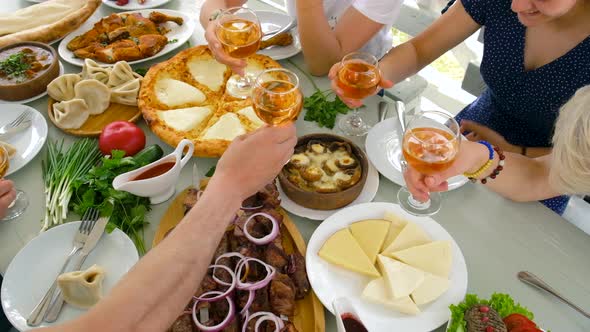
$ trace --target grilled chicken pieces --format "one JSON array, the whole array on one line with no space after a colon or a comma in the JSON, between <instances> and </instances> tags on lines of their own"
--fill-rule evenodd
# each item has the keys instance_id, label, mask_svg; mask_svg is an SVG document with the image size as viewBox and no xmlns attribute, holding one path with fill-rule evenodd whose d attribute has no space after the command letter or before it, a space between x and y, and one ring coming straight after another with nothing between
<instances>
[{"instance_id":1,"label":"grilled chicken pieces","mask_svg":"<svg viewBox=\"0 0 590 332\"><path fill-rule=\"evenodd\" d=\"M183 18L170 16L157 12L152 12L148 19L138 13L126 14L112 14L96 23L92 29L81 35L76 37L68 43L67 47L77 58L89 58L108 63L113 63L124 60L129 61L137 60L153 56L162 50L168 44L168 39L165 35L169 30L159 24L171 21L179 25L183 24Z\"/></svg>"}]
</instances>

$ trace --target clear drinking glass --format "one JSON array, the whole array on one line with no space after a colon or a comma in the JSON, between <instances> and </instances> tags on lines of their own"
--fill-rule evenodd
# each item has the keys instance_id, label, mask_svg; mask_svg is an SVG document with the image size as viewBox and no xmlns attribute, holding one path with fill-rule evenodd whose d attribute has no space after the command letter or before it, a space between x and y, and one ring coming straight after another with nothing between
<instances>
[{"instance_id":1,"label":"clear drinking glass","mask_svg":"<svg viewBox=\"0 0 590 332\"><path fill-rule=\"evenodd\" d=\"M233 7L227 9L221 13L217 22L216 30L216 34L226 53L230 56L236 58L245 58L257 52L259 48L262 35L261 28L258 18L254 11L247 8L239 7ZM226 85L227 90L233 97L244 99L250 96L255 76L248 74L241 76L234 74L229 80Z\"/></svg>"},{"instance_id":2,"label":"clear drinking glass","mask_svg":"<svg viewBox=\"0 0 590 332\"><path fill-rule=\"evenodd\" d=\"M20 190L17 191L16 199L11 203L6 212L5 217L1 220L5 221L12 220L18 217L23 214L28 206L28 199L27 194ZM0 178L4 177L9 168L9 157L8 153L5 148L0 145Z\"/></svg>"},{"instance_id":3,"label":"clear drinking glass","mask_svg":"<svg viewBox=\"0 0 590 332\"><path fill-rule=\"evenodd\" d=\"M361 100L376 93L379 88L379 83L381 78L381 74L378 65L378 60L371 54L363 52L354 52L345 56L341 61L341 67L337 75L336 85L342 90L344 98L355 99ZM342 132L350 136L365 136L371 127L364 121L357 108L350 113L341 119L339 125Z\"/></svg>"},{"instance_id":4,"label":"clear drinking glass","mask_svg":"<svg viewBox=\"0 0 590 332\"><path fill-rule=\"evenodd\" d=\"M402 147L403 155L407 164L422 174L431 175L442 172L450 167L459 151L461 138L460 127L451 114L438 111L424 111L415 115L407 124L403 139ZM430 193L430 199L424 203L416 200L406 188L402 187L398 193L399 203L405 211L418 216L432 215L439 211L441 204L441 194L436 192Z\"/></svg>"},{"instance_id":5,"label":"clear drinking glass","mask_svg":"<svg viewBox=\"0 0 590 332\"><path fill-rule=\"evenodd\" d=\"M264 70L256 79L252 93L253 107L259 118L266 123L272 126L277 126L295 120L301 111L302 107L303 96L299 89L299 80L297 75L286 69L280 68Z\"/></svg>"}]
</instances>

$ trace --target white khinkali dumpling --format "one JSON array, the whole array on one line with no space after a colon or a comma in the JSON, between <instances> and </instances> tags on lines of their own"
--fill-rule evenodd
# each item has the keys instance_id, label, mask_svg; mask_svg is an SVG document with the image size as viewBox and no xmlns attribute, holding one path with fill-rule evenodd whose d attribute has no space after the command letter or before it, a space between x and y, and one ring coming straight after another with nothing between
<instances>
[{"instance_id":1,"label":"white khinkali dumpling","mask_svg":"<svg viewBox=\"0 0 590 332\"><path fill-rule=\"evenodd\" d=\"M141 84L141 79L137 78L132 80L115 87L111 91L111 101L115 103L133 106L137 106L137 99Z\"/></svg>"},{"instance_id":2,"label":"white khinkali dumpling","mask_svg":"<svg viewBox=\"0 0 590 332\"><path fill-rule=\"evenodd\" d=\"M88 118L90 114L86 102L82 99L74 99L53 104L53 116L58 126L63 129L78 129L85 123Z\"/></svg>"},{"instance_id":3,"label":"white khinkali dumpling","mask_svg":"<svg viewBox=\"0 0 590 332\"><path fill-rule=\"evenodd\" d=\"M108 81L107 86L112 87L119 86L133 80L137 78L141 79L142 76L134 72L130 66L126 61L120 61L115 64L110 73Z\"/></svg>"},{"instance_id":4,"label":"white khinkali dumpling","mask_svg":"<svg viewBox=\"0 0 590 332\"><path fill-rule=\"evenodd\" d=\"M84 271L75 271L62 274L57 278L58 284L62 292L64 300L69 304L81 308L89 308L98 303L102 296L102 285L105 274L104 268L94 265Z\"/></svg>"},{"instance_id":5,"label":"white khinkali dumpling","mask_svg":"<svg viewBox=\"0 0 590 332\"><path fill-rule=\"evenodd\" d=\"M76 84L75 89L75 98L83 99L86 103L88 107L90 114L101 114L108 108L110 104L110 100L111 92L109 88L104 84L94 79L86 79L88 80L83 80Z\"/></svg>"},{"instance_id":6,"label":"white khinkali dumpling","mask_svg":"<svg viewBox=\"0 0 590 332\"><path fill-rule=\"evenodd\" d=\"M110 68L104 67L100 67L96 62L92 60L87 58L84 63L81 75L83 79L94 79L104 84L107 84L111 70Z\"/></svg>"},{"instance_id":7,"label":"white khinkali dumpling","mask_svg":"<svg viewBox=\"0 0 590 332\"><path fill-rule=\"evenodd\" d=\"M77 83L81 80L80 76L76 74L66 74L56 78L48 84L47 89L49 96L55 100L59 101L63 101L73 99L75 94L74 88Z\"/></svg>"}]
</instances>

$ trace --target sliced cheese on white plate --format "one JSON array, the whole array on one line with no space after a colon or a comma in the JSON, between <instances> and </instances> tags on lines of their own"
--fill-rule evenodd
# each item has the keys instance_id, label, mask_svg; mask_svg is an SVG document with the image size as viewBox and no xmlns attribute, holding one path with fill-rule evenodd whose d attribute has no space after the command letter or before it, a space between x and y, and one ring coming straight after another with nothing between
<instances>
[{"instance_id":1,"label":"sliced cheese on white plate","mask_svg":"<svg viewBox=\"0 0 590 332\"><path fill-rule=\"evenodd\" d=\"M421 312L418 307L409 296L405 296L398 299L393 299L387 296L387 290L384 278L377 278L368 283L362 293L362 298L382 305L393 310L410 315L415 315Z\"/></svg>"},{"instance_id":2,"label":"sliced cheese on white plate","mask_svg":"<svg viewBox=\"0 0 590 332\"><path fill-rule=\"evenodd\" d=\"M390 222L383 220L366 220L352 223L349 227L352 234L371 261L374 264L379 253L388 230L390 226Z\"/></svg>"},{"instance_id":3,"label":"sliced cheese on white plate","mask_svg":"<svg viewBox=\"0 0 590 332\"><path fill-rule=\"evenodd\" d=\"M202 91L191 85L181 81L169 78L160 78L155 85L155 93L158 100L169 107L173 107L189 103L201 103L205 101L206 97Z\"/></svg>"},{"instance_id":4,"label":"sliced cheese on white plate","mask_svg":"<svg viewBox=\"0 0 590 332\"><path fill-rule=\"evenodd\" d=\"M198 59L198 61L190 61L187 63L189 72L196 81L207 86L210 90L216 91L220 89L224 82L225 77L224 76L227 66L218 62L214 59L210 59L206 60L202 59Z\"/></svg>"},{"instance_id":5,"label":"sliced cheese on white plate","mask_svg":"<svg viewBox=\"0 0 590 332\"><path fill-rule=\"evenodd\" d=\"M257 128L262 127L265 123L258 116L255 112L252 106L248 106L248 107L242 109L237 112L239 114L245 117Z\"/></svg>"},{"instance_id":6,"label":"sliced cheese on white plate","mask_svg":"<svg viewBox=\"0 0 590 332\"><path fill-rule=\"evenodd\" d=\"M425 233L423 229L416 224L411 222L408 222L396 238L393 241L383 252L385 254L389 254L393 252L416 246L425 244L431 241L430 237Z\"/></svg>"},{"instance_id":7,"label":"sliced cheese on white plate","mask_svg":"<svg viewBox=\"0 0 590 332\"><path fill-rule=\"evenodd\" d=\"M441 277L428 273L427 273L425 277L423 282L411 293L411 297L416 304L419 305L425 304L433 301L440 297L444 293L449 289L450 285L450 281L446 278Z\"/></svg>"},{"instance_id":8,"label":"sliced cheese on white plate","mask_svg":"<svg viewBox=\"0 0 590 332\"><path fill-rule=\"evenodd\" d=\"M436 241L426 244L391 253L390 256L412 266L439 276L447 278L449 276L452 264L451 242L447 240L443 241Z\"/></svg>"},{"instance_id":9,"label":"sliced cheese on white plate","mask_svg":"<svg viewBox=\"0 0 590 332\"><path fill-rule=\"evenodd\" d=\"M226 113L219 118L217 122L208 129L206 131L204 134L203 139L211 140L214 139L226 140L231 141L238 136L245 134L246 130L235 113Z\"/></svg>"},{"instance_id":10,"label":"sliced cheese on white plate","mask_svg":"<svg viewBox=\"0 0 590 332\"><path fill-rule=\"evenodd\" d=\"M318 255L325 260L331 263L346 269L373 277L380 277L379 273L350 232L348 228L345 228L338 231L328 238L319 251Z\"/></svg>"},{"instance_id":11,"label":"sliced cheese on white plate","mask_svg":"<svg viewBox=\"0 0 590 332\"><path fill-rule=\"evenodd\" d=\"M379 254L378 259L380 269L384 277L386 286L385 286L388 291L388 295L392 297L392 299L398 299L409 295L424 281L424 272L401 262Z\"/></svg>"},{"instance_id":12,"label":"sliced cheese on white plate","mask_svg":"<svg viewBox=\"0 0 590 332\"><path fill-rule=\"evenodd\" d=\"M158 115L167 126L179 131L189 131L198 127L212 114L212 109L209 107L192 107L188 108L185 108L161 111L158 111Z\"/></svg>"},{"instance_id":13,"label":"sliced cheese on white plate","mask_svg":"<svg viewBox=\"0 0 590 332\"><path fill-rule=\"evenodd\" d=\"M407 223L407 222L397 215L392 212L386 211L384 217L384 219L390 222L390 227L384 242L381 250L384 251L387 247L391 245L391 244L400 233Z\"/></svg>"}]
</instances>

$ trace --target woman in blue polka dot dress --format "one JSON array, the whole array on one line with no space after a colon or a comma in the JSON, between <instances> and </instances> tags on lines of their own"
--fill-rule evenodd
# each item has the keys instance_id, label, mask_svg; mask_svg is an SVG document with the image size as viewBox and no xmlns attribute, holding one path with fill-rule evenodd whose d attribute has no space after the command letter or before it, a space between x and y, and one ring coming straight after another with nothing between
<instances>
[{"instance_id":1,"label":"woman in blue polka dot dress","mask_svg":"<svg viewBox=\"0 0 590 332\"><path fill-rule=\"evenodd\" d=\"M380 63L384 77L383 86L387 87L412 75L463 41L484 25L484 54L481 65L481 73L487 88L481 96L456 116L469 140L486 140L506 151L521 153L533 158L548 154L551 149L551 137L559 109L578 89L590 83L590 0L462 0L455 3L425 31L411 40L391 50ZM566 195L541 201L557 213L562 214L568 202ZM354 100L344 100L351 106L359 106L362 101ZM337 71L336 64L331 73Z\"/></svg>"}]
</instances>

